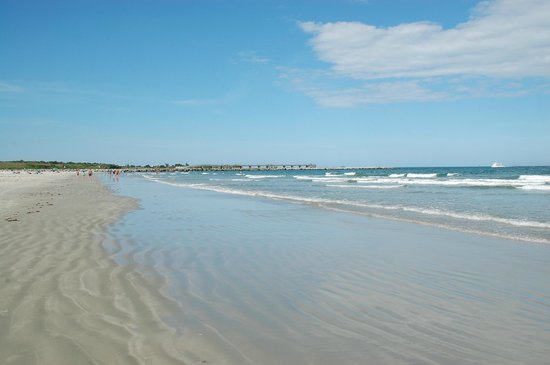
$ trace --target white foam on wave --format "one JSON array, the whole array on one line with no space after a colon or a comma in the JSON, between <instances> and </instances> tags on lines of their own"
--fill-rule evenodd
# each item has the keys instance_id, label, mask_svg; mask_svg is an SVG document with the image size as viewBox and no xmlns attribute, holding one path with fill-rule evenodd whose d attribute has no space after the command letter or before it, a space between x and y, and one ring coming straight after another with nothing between
<instances>
[{"instance_id":1,"label":"white foam on wave","mask_svg":"<svg viewBox=\"0 0 550 365\"><path fill-rule=\"evenodd\" d=\"M527 185L519 187L519 189L526 190L531 190L546 191L550 191L550 185Z\"/></svg>"},{"instance_id":2,"label":"white foam on wave","mask_svg":"<svg viewBox=\"0 0 550 365\"><path fill-rule=\"evenodd\" d=\"M449 177L456 176L460 175L457 173L447 173L448 178Z\"/></svg>"},{"instance_id":3,"label":"white foam on wave","mask_svg":"<svg viewBox=\"0 0 550 365\"><path fill-rule=\"evenodd\" d=\"M344 177L342 176L344 175L339 175L319 176L298 175L293 177L297 180L307 181L318 182L326 183L333 182L346 182L351 179Z\"/></svg>"},{"instance_id":4,"label":"white foam on wave","mask_svg":"<svg viewBox=\"0 0 550 365\"><path fill-rule=\"evenodd\" d=\"M279 178L285 176L283 175L254 175L250 174L252 175L246 175L244 176L250 179L260 179L275 178Z\"/></svg>"},{"instance_id":5,"label":"white foam on wave","mask_svg":"<svg viewBox=\"0 0 550 365\"><path fill-rule=\"evenodd\" d=\"M546 175L520 175L518 179L518 180L531 182L546 183L550 183L550 176Z\"/></svg>"},{"instance_id":6,"label":"white foam on wave","mask_svg":"<svg viewBox=\"0 0 550 365\"><path fill-rule=\"evenodd\" d=\"M342 174L331 172L326 172L325 175L327 177L336 177L351 176L355 176L356 174L356 172L346 172ZM295 177L297 178L296 175Z\"/></svg>"},{"instance_id":7,"label":"white foam on wave","mask_svg":"<svg viewBox=\"0 0 550 365\"><path fill-rule=\"evenodd\" d=\"M159 183L178 187L199 189L229 194L245 196L262 197L293 202L311 204L323 207L332 208L330 205L344 206L375 209L394 211L400 211L411 212L433 216L444 216L467 221L480 221L493 222L511 226L550 229L550 222L544 222L532 221L525 219L519 219L505 218L483 214L467 213L463 213L431 208L432 209L415 207L384 205L345 200L325 199L316 197L312 198L289 195L285 195L262 191L248 191L197 183L193 184L189 183L175 183L162 180L146 175L141 175L147 179Z\"/></svg>"},{"instance_id":8,"label":"white foam on wave","mask_svg":"<svg viewBox=\"0 0 550 365\"><path fill-rule=\"evenodd\" d=\"M437 179L424 178L415 180L407 179L403 179L387 180L388 182L397 183L402 183L412 185L428 185L451 186L478 187L512 187L521 186L525 183L519 182L517 180L499 179L450 179L446 180L442 179Z\"/></svg>"},{"instance_id":9,"label":"white foam on wave","mask_svg":"<svg viewBox=\"0 0 550 365\"><path fill-rule=\"evenodd\" d=\"M345 188L355 188L376 189L389 189L400 188L404 186L405 185L365 185L351 184L347 185L335 184L332 185L328 184L324 186L330 187Z\"/></svg>"},{"instance_id":10,"label":"white foam on wave","mask_svg":"<svg viewBox=\"0 0 550 365\"><path fill-rule=\"evenodd\" d=\"M343 177L343 175L319 176L298 175L293 177L298 180L303 180L315 182L329 183L334 182L359 182L374 181L377 177L367 177L355 178Z\"/></svg>"},{"instance_id":11,"label":"white foam on wave","mask_svg":"<svg viewBox=\"0 0 550 365\"><path fill-rule=\"evenodd\" d=\"M463 220L476 221L489 221L509 225L520 227L543 228L550 228L550 222L542 222L505 218L481 214L469 213L461 213L436 209L428 209L412 207L401 207L402 210L407 211L429 215L438 216L445 216Z\"/></svg>"},{"instance_id":12,"label":"white foam on wave","mask_svg":"<svg viewBox=\"0 0 550 365\"><path fill-rule=\"evenodd\" d=\"M424 177L420 178L409 178L410 173L405 177L400 174L393 174L387 177L383 176L358 177L351 179L346 177L330 176L321 176L303 175L293 176L298 180L305 180L323 184L332 183L347 183L352 182L356 183L402 185L436 186L459 187L488 187L515 188L527 190L550 191L544 179L548 178L547 176L533 177L521 179L489 179L485 178L477 179L452 178L448 179L436 179Z\"/></svg>"},{"instance_id":13,"label":"white foam on wave","mask_svg":"<svg viewBox=\"0 0 550 365\"><path fill-rule=\"evenodd\" d=\"M405 175L407 176L405 177L412 178L432 178L437 177L437 173L422 174L418 173L409 173Z\"/></svg>"},{"instance_id":14,"label":"white foam on wave","mask_svg":"<svg viewBox=\"0 0 550 365\"><path fill-rule=\"evenodd\" d=\"M403 174L390 174L389 177L392 178L396 178L403 177L407 174L401 173Z\"/></svg>"}]
</instances>

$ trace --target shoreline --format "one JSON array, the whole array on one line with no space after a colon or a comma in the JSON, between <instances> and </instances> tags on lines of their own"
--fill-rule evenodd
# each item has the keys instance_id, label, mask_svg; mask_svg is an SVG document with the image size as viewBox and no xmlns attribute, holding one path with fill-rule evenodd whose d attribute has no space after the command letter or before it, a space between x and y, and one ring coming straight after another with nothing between
<instances>
[{"instance_id":1,"label":"shoreline","mask_svg":"<svg viewBox=\"0 0 550 365\"><path fill-rule=\"evenodd\" d=\"M125 218L115 235L123 249L114 258L123 265L138 264L138 270L162 285L159 294L180 305L168 317L167 324L182 335L180 346L187 351L193 351L210 363L250 364L347 364L372 361L382 364L403 364L417 362L440 364L483 363L491 364L542 363L546 357L547 323L543 321L549 311L543 302L550 292L549 283L539 280L549 274L546 264L550 251L542 245L524 245L515 241L384 219L371 219L348 212L338 212L280 201L247 198L214 192L172 187L138 178L129 178L118 186L122 194L140 198L143 209ZM528 327L541 335L537 340L530 337Z\"/></svg>"},{"instance_id":2,"label":"shoreline","mask_svg":"<svg viewBox=\"0 0 550 365\"><path fill-rule=\"evenodd\" d=\"M527 244L533 244L550 245L550 240L539 238L534 238L511 235L507 235L479 230L452 226L434 222L423 221L418 219L399 217L376 212L364 212L357 210L335 206L331 206L326 204L342 204L338 201L316 201L313 199L306 199L297 197L278 195L274 193L268 193L255 191L233 190L203 185L191 184L186 185L177 183L173 183L145 176L143 177L147 180L158 183L198 191L207 191L225 195L254 198L259 198L271 201L280 201L288 203L309 206L331 211L353 214L370 218L374 218L409 224L414 224L468 234L485 237L490 237L498 239L510 240Z\"/></svg>"},{"instance_id":3,"label":"shoreline","mask_svg":"<svg viewBox=\"0 0 550 365\"><path fill-rule=\"evenodd\" d=\"M338 212L269 199L244 199L229 194L172 187L131 176L110 180L108 175L80 176L58 173L26 176L8 183L0 173L0 281L0 362L8 364L202 364L349 364L371 360L381 364L405 364L413 362L460 364L466 359L473 363L544 363L549 327L543 320L549 311L543 302L550 292L547 282L536 279L548 277L548 248L380 218L371 219L349 212ZM541 333L537 339L529 338L529 327ZM25 213L33 206L39 213ZM20 220L8 222L7 218L15 216Z\"/></svg>"}]
</instances>

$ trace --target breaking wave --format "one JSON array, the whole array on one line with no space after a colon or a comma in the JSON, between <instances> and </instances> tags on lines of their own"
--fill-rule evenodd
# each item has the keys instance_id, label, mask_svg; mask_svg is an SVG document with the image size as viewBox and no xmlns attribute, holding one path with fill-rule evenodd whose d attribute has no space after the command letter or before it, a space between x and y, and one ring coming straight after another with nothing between
<instances>
[{"instance_id":1,"label":"breaking wave","mask_svg":"<svg viewBox=\"0 0 550 365\"><path fill-rule=\"evenodd\" d=\"M305 204L310 204L325 208L343 210L352 212L356 212L355 208L359 208L372 209L380 211L396 211L417 213L426 216L430 216L447 217L464 221L487 222L492 222L508 226L537 228L540 229L550 229L550 222L542 222L525 219L519 219L505 218L487 214L457 212L443 209L411 207L412 206L390 205L374 204L363 202L340 199L329 199L314 197L305 197L293 195L281 194L264 191L250 191L198 183L184 183L164 181L147 175L141 175L145 178L151 181L176 187L198 189L236 195L267 198ZM547 239L522 237L517 239L539 242L550 243ZM344 185L348 187L381 188L381 185ZM386 218L399 219L401 217L387 216L374 212L365 212ZM431 224L432 222L421 220L402 219L419 223ZM393 185L389 187L387 185L383 188L398 188L402 186L399 185ZM488 232L477 232L498 236L500 235ZM509 238L515 238L509 235L503 235L500 237ZM458 229L451 225L446 225L447 228ZM343 187L336 185L326 185L332 187Z\"/></svg>"}]
</instances>

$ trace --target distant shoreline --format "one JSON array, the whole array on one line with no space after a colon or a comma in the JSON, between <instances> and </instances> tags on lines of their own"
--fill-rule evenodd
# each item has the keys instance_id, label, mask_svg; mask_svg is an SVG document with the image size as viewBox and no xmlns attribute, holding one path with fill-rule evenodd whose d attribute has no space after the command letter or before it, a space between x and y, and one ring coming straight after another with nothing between
<instances>
[{"instance_id":1,"label":"distant shoreline","mask_svg":"<svg viewBox=\"0 0 550 365\"><path fill-rule=\"evenodd\" d=\"M487 168L491 168L491 165L463 166L409 166L405 167L393 166L320 166L313 164L209 164L191 165L187 164L142 165L120 165L108 163L70 162L46 161L0 161L0 171L34 171L38 170L45 171L53 170L64 171L73 171L92 170L95 172L107 172L111 170L120 170L123 172L188 172L197 171L201 172L208 171L298 171L307 170L316 171L339 170L380 170L403 169L426 168L454 168L461 167L468 168L472 167ZM507 166L504 168L525 167L548 167L545 165L539 165L535 166Z\"/></svg>"},{"instance_id":2,"label":"distant shoreline","mask_svg":"<svg viewBox=\"0 0 550 365\"><path fill-rule=\"evenodd\" d=\"M261 167L242 167L222 166L216 167L190 166L185 168L163 167L135 167L97 168L11 168L0 168L0 172L11 172L15 173L26 172L30 173L37 172L47 171L72 172L88 170L91 170L95 172L108 172L114 170L119 170L126 173L153 172L184 172L227 171L319 171L342 170L384 170L397 169L397 167L324 167L302 168L283 168Z\"/></svg>"},{"instance_id":3,"label":"distant shoreline","mask_svg":"<svg viewBox=\"0 0 550 365\"><path fill-rule=\"evenodd\" d=\"M309 164L213 164L191 165L187 164L161 165L152 166L148 165L127 165L123 166L115 164L105 163L71 162L47 161L0 161L0 170L56 170L71 171L84 170L105 171L117 169L126 172L173 172L182 171L186 172L191 171L274 171L297 170L356 170L391 169L396 167L370 166L348 167L344 166L334 167L319 167L315 164L307 163Z\"/></svg>"}]
</instances>

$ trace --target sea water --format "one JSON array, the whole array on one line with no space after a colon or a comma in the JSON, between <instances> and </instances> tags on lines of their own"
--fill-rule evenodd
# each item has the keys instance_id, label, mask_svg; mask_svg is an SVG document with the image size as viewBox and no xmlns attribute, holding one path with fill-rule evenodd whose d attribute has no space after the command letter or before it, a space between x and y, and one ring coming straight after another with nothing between
<instances>
[{"instance_id":1,"label":"sea water","mask_svg":"<svg viewBox=\"0 0 550 365\"><path fill-rule=\"evenodd\" d=\"M295 203L313 205L324 208L433 225L459 230L535 242L550 243L550 167L513 167L501 168L479 167L453 167L431 168L416 168L337 170L286 170L237 172L233 171L143 174L152 181L183 187L208 190L232 194L254 196L259 198L283 200Z\"/></svg>"},{"instance_id":2,"label":"sea water","mask_svg":"<svg viewBox=\"0 0 550 365\"><path fill-rule=\"evenodd\" d=\"M515 236L544 240L548 234L544 227L520 225L516 222L548 222L544 201L548 200L545 190L525 189L521 186L544 186L545 170L523 171L515 175L490 170L473 176L469 169L401 169L390 171L301 171L208 173L129 175L108 182L118 193L138 198L142 209L130 213L110 229L113 242L104 244L109 254L121 267L126 284L120 286L140 295L117 294L129 306L153 322L146 328L132 326L132 347L139 356L140 344L160 342L159 350L167 353L148 353L143 362L160 363L160 355L171 356L173 363L276 364L547 364L550 357L550 246L368 216L390 208L391 217L435 224L466 221L460 214L482 216L480 227L503 225ZM502 187L465 186L470 182L492 184L498 179ZM351 188L347 186L377 186L382 188ZM152 338L145 329L158 329ZM495 228L488 232L507 235ZM425 210L447 215L425 214ZM143 289L143 280L152 284Z\"/></svg>"}]
</instances>

